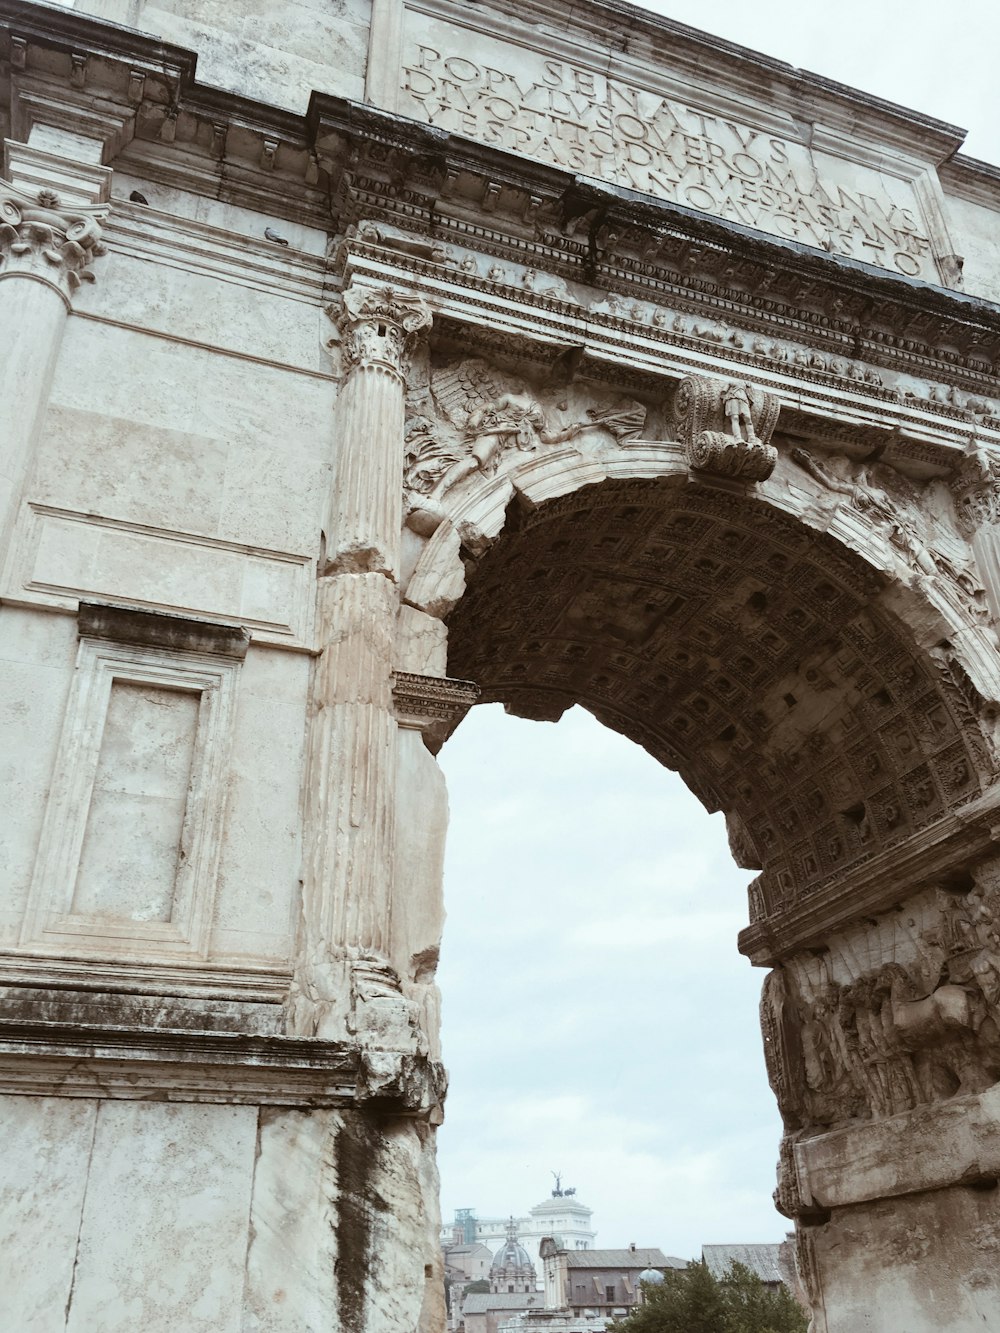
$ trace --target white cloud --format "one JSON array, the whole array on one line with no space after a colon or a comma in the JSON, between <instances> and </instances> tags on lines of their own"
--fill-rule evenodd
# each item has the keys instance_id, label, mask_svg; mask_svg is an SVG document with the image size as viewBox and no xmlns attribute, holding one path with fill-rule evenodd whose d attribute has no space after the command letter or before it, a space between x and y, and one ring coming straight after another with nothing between
<instances>
[{"instance_id":1,"label":"white cloud","mask_svg":"<svg viewBox=\"0 0 1000 1333\"><path fill-rule=\"evenodd\" d=\"M722 820L706 814L677 778L579 709L570 712L554 730L483 708L475 710L440 756L449 780L452 823L446 878L447 922L442 959L445 1055L453 1078L440 1150L444 1209L474 1205L482 1214L521 1212L548 1193L551 1170L562 1169L594 1211L601 1243L659 1243L682 1255L694 1254L704 1240L780 1238L786 1226L770 1204L779 1127L764 1072L756 1013L760 978L735 951L735 935L746 919L745 880L729 857Z\"/></svg>"}]
</instances>

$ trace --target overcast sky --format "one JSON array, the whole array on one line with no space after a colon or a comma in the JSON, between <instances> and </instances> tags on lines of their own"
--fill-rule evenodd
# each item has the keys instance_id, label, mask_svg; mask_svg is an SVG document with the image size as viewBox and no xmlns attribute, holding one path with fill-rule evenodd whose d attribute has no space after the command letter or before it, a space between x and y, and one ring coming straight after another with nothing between
<instances>
[{"instance_id":1,"label":"overcast sky","mask_svg":"<svg viewBox=\"0 0 1000 1333\"><path fill-rule=\"evenodd\" d=\"M448 916L440 973L444 1002L444 1042L452 1083L440 1147L443 1214L470 1205L482 1215L524 1212L548 1193L554 1169L593 1207L600 1245L648 1244L687 1257L705 1243L780 1240L787 1225L770 1203L780 1124L766 1080L756 1012L762 975L736 953L736 934L746 922L745 886L749 876L730 861L721 816L709 817L676 777L577 708L555 726L518 720L493 707L475 709L440 755L450 787L452 822L446 876ZM1000 163L996 84L1000 23L994 3L843 0L824 6L794 0L664 0L650 9L968 129L966 153Z\"/></svg>"},{"instance_id":2,"label":"overcast sky","mask_svg":"<svg viewBox=\"0 0 1000 1333\"><path fill-rule=\"evenodd\" d=\"M736 933L746 923L745 880L729 859L721 816L709 817L674 775L576 709L555 727L512 719L492 707L475 709L440 756L451 788L452 828L445 885L449 913L440 972L451 1092L441 1140L442 1208L475 1207L481 1215L521 1213L548 1193L554 1169L594 1210L600 1245L657 1244L669 1253L693 1256L703 1243L778 1240L787 1225L770 1204L780 1126L765 1078L757 1018L760 975L735 950ZM996 0L839 0L826 6L785 0L660 0L656 12L969 129L966 153L1000 163L996 84L1000 29Z\"/></svg>"}]
</instances>

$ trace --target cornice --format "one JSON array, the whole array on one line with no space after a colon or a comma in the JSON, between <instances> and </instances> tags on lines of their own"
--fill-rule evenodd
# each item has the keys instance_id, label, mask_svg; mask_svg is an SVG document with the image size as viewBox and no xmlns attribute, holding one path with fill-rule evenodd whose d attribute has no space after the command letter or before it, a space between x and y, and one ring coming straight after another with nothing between
<instances>
[{"instance_id":1,"label":"cornice","mask_svg":"<svg viewBox=\"0 0 1000 1333\"><path fill-rule=\"evenodd\" d=\"M769 909L766 900L775 887L765 873L750 888L752 905L757 897L758 907L751 909L752 924L739 933L739 949L756 966L771 966L804 949L822 947L830 934L851 924L890 909L922 887L947 883L958 866L966 866L995 852L1000 810L1000 788L993 786L975 800L921 830L871 856L860 858L836 877L811 886L809 893L798 901Z\"/></svg>"},{"instance_id":2,"label":"cornice","mask_svg":"<svg viewBox=\"0 0 1000 1333\"><path fill-rule=\"evenodd\" d=\"M41 0L0 0L0 60L11 59L11 38L20 39L65 55L84 53L106 60L110 68L125 65L136 68L160 81L177 84L193 82L197 58L195 53L133 29L96 19L65 6L45 3Z\"/></svg>"},{"instance_id":3,"label":"cornice","mask_svg":"<svg viewBox=\"0 0 1000 1333\"><path fill-rule=\"evenodd\" d=\"M883 364L898 365L901 356L927 373L966 374L971 392L996 393L996 368L1000 360L1000 307L975 297L893 274L859 261L827 254L643 194L523 159L397 116L314 94L308 116L321 159L332 165L334 154L351 144L350 169L340 173L335 200L341 229L373 216L447 242L472 229L489 238L494 253L536 256L535 262L580 282L635 297L671 287L699 304L718 299L741 314L747 328L793 320L810 329L808 335Z\"/></svg>"},{"instance_id":4,"label":"cornice","mask_svg":"<svg viewBox=\"0 0 1000 1333\"><path fill-rule=\"evenodd\" d=\"M939 168L939 177L946 197L957 197L1000 211L1000 167L962 154L957 154Z\"/></svg>"},{"instance_id":5,"label":"cornice","mask_svg":"<svg viewBox=\"0 0 1000 1333\"><path fill-rule=\"evenodd\" d=\"M693 311L716 308L736 327L771 332L783 325L805 342L870 361L957 383L970 393L1000 395L1000 306L699 214L689 209L519 157L356 102L314 92L305 118L197 84L195 54L74 12L23 0L0 0L0 58L10 58L12 31L24 34L29 67L34 46L59 54L69 78L71 52L94 51L87 74L129 92L129 69L146 71L130 156L141 151L180 165L174 183L195 179L191 188L262 208L272 216L319 220L325 195L329 230L343 232L365 217L386 218L417 233L442 234L477 227L496 253L518 254L592 287L653 300L664 291ZM896 110L916 127L942 134L950 127ZM747 54L699 34L697 41L743 58ZM604 4L604 9L632 17L628 7Z\"/></svg>"},{"instance_id":6,"label":"cornice","mask_svg":"<svg viewBox=\"0 0 1000 1333\"><path fill-rule=\"evenodd\" d=\"M63 1096L307 1107L375 1104L389 1114L425 1117L438 1107L447 1081L443 1066L422 1056L370 1048L357 1043L281 1035L186 1028L122 1025L1 1016L0 1025L0 1093L49 1095L55 1085Z\"/></svg>"},{"instance_id":7,"label":"cornice","mask_svg":"<svg viewBox=\"0 0 1000 1333\"><path fill-rule=\"evenodd\" d=\"M3 1056L0 1091L23 1093L49 1091L57 1080L61 1095L83 1097L156 1098L258 1105L347 1105L359 1099L359 1084L363 1079L361 1054L355 1046L316 1039L196 1030L118 1027L67 1022L0 1020L0 1052Z\"/></svg>"},{"instance_id":8,"label":"cornice","mask_svg":"<svg viewBox=\"0 0 1000 1333\"><path fill-rule=\"evenodd\" d=\"M421 730L429 749L435 754L477 701L481 692L475 682L429 676L407 672L395 672L393 687L393 699L397 717L402 724Z\"/></svg>"}]
</instances>

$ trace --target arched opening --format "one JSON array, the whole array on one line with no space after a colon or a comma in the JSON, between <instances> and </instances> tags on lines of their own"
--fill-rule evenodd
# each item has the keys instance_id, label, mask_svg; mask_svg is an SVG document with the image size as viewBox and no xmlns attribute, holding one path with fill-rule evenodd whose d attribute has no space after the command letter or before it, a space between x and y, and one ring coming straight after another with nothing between
<instances>
[{"instance_id":1,"label":"arched opening","mask_svg":"<svg viewBox=\"0 0 1000 1333\"><path fill-rule=\"evenodd\" d=\"M729 489L664 479L603 481L530 509L513 502L501 534L478 561L467 561L467 590L449 617L449 674L478 682L484 702L497 701L521 716L554 721L574 702L679 773L708 810L725 810L736 863L763 872L751 889L750 921L787 909L860 861L894 845L977 794L991 765L984 737L943 647L937 657L920 647L889 604L890 580L832 539L758 499Z\"/></svg>"},{"instance_id":2,"label":"arched opening","mask_svg":"<svg viewBox=\"0 0 1000 1333\"><path fill-rule=\"evenodd\" d=\"M709 811L724 811L732 853L738 865L753 872L741 949L785 978L785 961L822 955L832 931L850 925L880 930L874 914L891 903L878 901L864 918L863 890L883 863L934 843L935 830L989 787L994 768L989 716L952 643L940 633L942 618L920 610L924 593L916 582L909 589L826 530L805 521L772 483L767 492L674 474L555 487L536 503L517 488L489 541L462 543L465 589L447 615L449 676L477 681L484 702L497 702L523 718L555 721L576 703L679 775ZM805 990L769 992L765 1001L777 1018L764 1028L770 1076L785 1123L787 1144L795 1135L891 1114L908 1104L804 1094L800 1052L784 1044L783 1012L821 1010L827 995L791 971ZM782 1207L819 1224L830 1214L819 1204L802 1206L786 1176ZM946 1086L947 1061L932 1091L916 1089L909 1103L972 1089L974 1084ZM913 888L930 884L939 867L917 860ZM869 971L895 956L872 958Z\"/></svg>"},{"instance_id":3,"label":"arched opening","mask_svg":"<svg viewBox=\"0 0 1000 1333\"><path fill-rule=\"evenodd\" d=\"M499 704L474 709L439 755L449 788L450 824L445 877L447 912L441 952L442 1040L450 1075L447 1111L438 1142L445 1235L460 1208L492 1220L493 1245L510 1210L527 1220L520 1237L538 1268L539 1218L527 1211L550 1194L555 1169L592 1213L593 1246L622 1248L632 1240L686 1259L723 1237L780 1243L790 1226L773 1208L774 1166L781 1125L766 1075L757 1014L762 977L732 946L746 919L745 872L732 864L722 814L709 815L676 775L577 706L551 727L506 715ZM570 1249L589 1242L569 1230L575 1219L558 1214L551 1221Z\"/></svg>"}]
</instances>

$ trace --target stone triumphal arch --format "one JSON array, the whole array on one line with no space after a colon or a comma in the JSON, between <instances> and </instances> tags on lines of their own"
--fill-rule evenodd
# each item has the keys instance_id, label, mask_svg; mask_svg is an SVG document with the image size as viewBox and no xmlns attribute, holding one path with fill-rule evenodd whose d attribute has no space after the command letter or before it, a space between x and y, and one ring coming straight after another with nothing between
<instances>
[{"instance_id":1,"label":"stone triumphal arch","mask_svg":"<svg viewBox=\"0 0 1000 1333\"><path fill-rule=\"evenodd\" d=\"M0 834L0 1107L3 1117L3 1325L16 1330L439 1333L443 1326L433 1140L445 1097L436 983L446 802L435 754L477 699L549 721L577 701L681 775L709 809L725 811L733 855L750 882L741 950L765 972L761 1016L769 1073L784 1121L776 1198L796 1226L799 1267L818 1333L935 1333L1000 1325L1000 786L998 782L1000 446L1000 171L960 155L961 131L703 35L602 2L398 0L192 6L184 0L81 0L76 9L0 0L0 483L3 830Z\"/></svg>"}]
</instances>

